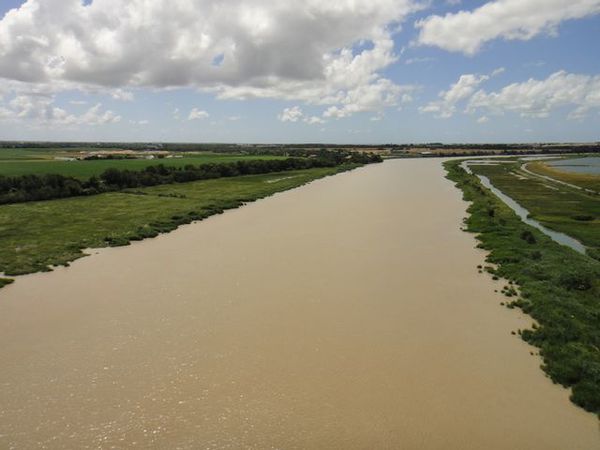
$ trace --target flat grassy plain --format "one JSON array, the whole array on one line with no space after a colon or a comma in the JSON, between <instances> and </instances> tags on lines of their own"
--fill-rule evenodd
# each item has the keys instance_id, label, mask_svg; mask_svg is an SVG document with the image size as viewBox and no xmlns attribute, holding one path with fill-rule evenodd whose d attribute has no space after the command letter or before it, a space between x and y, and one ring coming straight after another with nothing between
<instances>
[{"instance_id":1,"label":"flat grassy plain","mask_svg":"<svg viewBox=\"0 0 600 450\"><path fill-rule=\"evenodd\" d=\"M0 148L0 162L16 160L51 160L53 157L65 152L61 151L58 149L34 149L20 148L16 149L6 148Z\"/></svg>"},{"instance_id":2,"label":"flat grassy plain","mask_svg":"<svg viewBox=\"0 0 600 450\"><path fill-rule=\"evenodd\" d=\"M587 410L600 415L600 313L600 262L556 243L536 229L522 222L516 214L490 191L483 188L476 176L467 174L460 166L461 160L444 163L449 177L463 192L465 200L470 202L465 230L476 234L480 247L488 251L487 261L490 265L480 269L508 281L502 292L507 296L506 305L511 308L519 307L536 321L529 330L517 330L523 339L539 348L543 363L542 368L554 382L572 389L571 401ZM494 176L493 183L526 206L533 208L530 202L540 201L546 207L555 208L551 201L541 194L543 189L528 182L518 188L508 189L509 185L520 185L516 177L504 173L509 168L502 166L471 166L472 170ZM561 210L543 214L543 207L539 204L536 211L545 217L555 217ZM582 235L591 236L588 229Z\"/></svg>"},{"instance_id":3,"label":"flat grassy plain","mask_svg":"<svg viewBox=\"0 0 600 450\"><path fill-rule=\"evenodd\" d=\"M66 161L53 159L60 156L73 156L73 154L67 154L54 150L0 149L0 175L15 176L30 174L40 175L45 174L59 174L65 176L70 176L81 179L88 179L93 176L97 176L109 168L138 171L150 166L155 166L161 164L171 167L183 167L189 164L196 165L211 163L225 163L243 160L285 159L285 157L265 155L258 156L235 154L228 155L216 154L182 154L182 158L142 159L112 159L80 161Z\"/></svg>"},{"instance_id":4,"label":"flat grassy plain","mask_svg":"<svg viewBox=\"0 0 600 450\"><path fill-rule=\"evenodd\" d=\"M252 175L159 186L102 194L93 196L14 204L0 206L0 271L9 276L47 270L50 265L64 265L84 255L81 249L121 245L170 231L182 224L207 217L275 193L297 187L315 179L334 174L357 167L357 165L346 165L330 168L319 168L262 175Z\"/></svg>"},{"instance_id":5,"label":"flat grassy plain","mask_svg":"<svg viewBox=\"0 0 600 450\"><path fill-rule=\"evenodd\" d=\"M531 217L551 229L562 232L577 239L589 248L590 255L600 255L600 196L588 193L527 175L519 172L520 162L509 164L470 166L475 173L489 177L492 184L519 203L530 212Z\"/></svg>"},{"instance_id":6,"label":"flat grassy plain","mask_svg":"<svg viewBox=\"0 0 600 450\"><path fill-rule=\"evenodd\" d=\"M565 172L549 165L541 161L529 163L527 169L535 173L546 176L568 183L585 188L600 192L600 176Z\"/></svg>"}]
</instances>

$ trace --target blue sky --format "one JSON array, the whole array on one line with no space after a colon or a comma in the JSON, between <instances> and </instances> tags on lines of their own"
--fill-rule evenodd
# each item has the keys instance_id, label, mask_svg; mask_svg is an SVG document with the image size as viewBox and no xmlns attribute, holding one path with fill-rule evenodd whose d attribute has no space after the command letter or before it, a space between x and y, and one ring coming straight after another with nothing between
<instances>
[{"instance_id":1,"label":"blue sky","mask_svg":"<svg viewBox=\"0 0 600 450\"><path fill-rule=\"evenodd\" d=\"M301 1L283 5L263 0L230 0L226 9L216 0L129 1L105 0L0 0L0 140L43 140L219 142L327 142L354 143L598 141L600 126L600 0L502 0L480 1L439 0Z\"/></svg>"}]
</instances>

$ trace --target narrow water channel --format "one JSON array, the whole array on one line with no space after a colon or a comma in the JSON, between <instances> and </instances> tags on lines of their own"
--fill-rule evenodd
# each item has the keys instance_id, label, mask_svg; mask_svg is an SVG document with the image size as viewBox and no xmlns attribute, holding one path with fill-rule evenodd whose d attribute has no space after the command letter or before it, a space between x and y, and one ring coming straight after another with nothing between
<instances>
[{"instance_id":1,"label":"narrow water channel","mask_svg":"<svg viewBox=\"0 0 600 450\"><path fill-rule=\"evenodd\" d=\"M524 208L517 202L494 186L488 177L479 174L475 174L481 182L483 186L492 191L495 195L515 212L522 221L539 230L556 242L560 244L568 247L582 254L586 254L586 247L579 241L566 234L549 229L537 221L531 218L528 210ZM473 173L469 166L469 161L465 161L461 165L462 168L472 175ZM477 164L481 164L479 161Z\"/></svg>"}]
</instances>

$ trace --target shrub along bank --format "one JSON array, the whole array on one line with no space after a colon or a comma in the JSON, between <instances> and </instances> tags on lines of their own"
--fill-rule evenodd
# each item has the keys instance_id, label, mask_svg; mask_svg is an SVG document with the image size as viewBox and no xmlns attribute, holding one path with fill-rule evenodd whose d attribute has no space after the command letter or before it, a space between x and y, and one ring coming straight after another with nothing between
<instances>
[{"instance_id":1,"label":"shrub along bank","mask_svg":"<svg viewBox=\"0 0 600 450\"><path fill-rule=\"evenodd\" d=\"M0 277L3 271L8 276L50 270L51 266L66 265L71 261L84 256L83 249L122 245L170 231L181 225L205 218L279 192L297 187L316 179L358 167L358 164L344 164L339 166L204 180L187 183L169 184L104 193L99 195L5 205L0 206ZM0 280L0 287L6 282Z\"/></svg>"},{"instance_id":2,"label":"shrub along bank","mask_svg":"<svg viewBox=\"0 0 600 450\"><path fill-rule=\"evenodd\" d=\"M179 167L166 166L161 164L147 167L143 170L137 171L109 168L98 177L94 177L84 180L58 174L37 175L33 174L11 177L0 175L0 204L17 203L91 195L131 188L135 188L219 178L272 173L293 170L302 170L314 168L335 167L344 164L365 164L382 161L380 156L360 153L352 153L323 151L311 158L289 158L281 160L265 159L252 159L226 163L212 163Z\"/></svg>"}]
</instances>

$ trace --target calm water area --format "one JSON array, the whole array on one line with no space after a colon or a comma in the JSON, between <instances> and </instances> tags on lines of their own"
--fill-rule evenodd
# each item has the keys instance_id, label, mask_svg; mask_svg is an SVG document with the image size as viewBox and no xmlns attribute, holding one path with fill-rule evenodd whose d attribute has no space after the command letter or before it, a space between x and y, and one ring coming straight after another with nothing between
<instances>
[{"instance_id":1,"label":"calm water area","mask_svg":"<svg viewBox=\"0 0 600 450\"><path fill-rule=\"evenodd\" d=\"M485 258L473 236L460 230L467 206L445 174L439 159L392 160L327 178L127 247L98 250L64 269L24 276L0 292L0 448L119 448L444 449L600 449L599 419L569 403L569 392L544 377L536 351L510 332L531 325L531 318L499 305L505 298L493 291L504 284L476 271Z\"/></svg>"}]
</instances>

